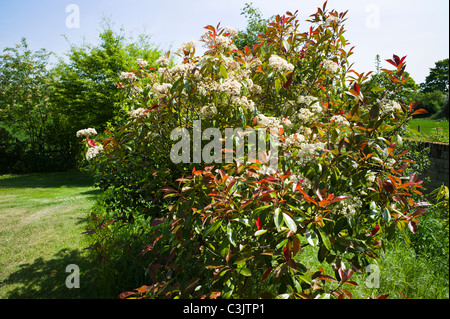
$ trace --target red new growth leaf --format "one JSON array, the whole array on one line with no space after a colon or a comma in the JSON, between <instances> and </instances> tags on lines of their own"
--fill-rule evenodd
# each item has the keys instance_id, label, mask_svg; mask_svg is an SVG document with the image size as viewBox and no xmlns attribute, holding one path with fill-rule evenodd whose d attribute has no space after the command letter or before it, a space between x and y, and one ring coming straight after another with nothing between
<instances>
[{"instance_id":1,"label":"red new growth leaf","mask_svg":"<svg viewBox=\"0 0 450 319\"><path fill-rule=\"evenodd\" d=\"M373 236L378 232L380 227L379 227L378 223L373 229L371 232L371 236Z\"/></svg>"},{"instance_id":2,"label":"red new growth leaf","mask_svg":"<svg viewBox=\"0 0 450 319\"><path fill-rule=\"evenodd\" d=\"M258 220L256 222L257 230L261 230L262 228L262 223L260 219L260 217L258 217Z\"/></svg>"},{"instance_id":3,"label":"red new growth leaf","mask_svg":"<svg viewBox=\"0 0 450 319\"><path fill-rule=\"evenodd\" d=\"M261 283L264 279L268 278L267 277L270 273L274 267L271 267L267 269L265 273L264 273L262 278L261 281Z\"/></svg>"}]
</instances>

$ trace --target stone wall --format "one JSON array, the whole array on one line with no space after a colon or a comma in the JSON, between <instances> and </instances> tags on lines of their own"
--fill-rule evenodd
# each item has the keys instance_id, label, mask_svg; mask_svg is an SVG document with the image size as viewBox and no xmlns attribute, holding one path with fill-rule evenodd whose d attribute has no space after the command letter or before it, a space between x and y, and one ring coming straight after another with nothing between
<instances>
[{"instance_id":1,"label":"stone wall","mask_svg":"<svg viewBox=\"0 0 450 319\"><path fill-rule=\"evenodd\" d=\"M422 142L429 150L428 156L430 161L430 167L422 174L425 176L430 176L431 181L424 185L427 189L427 191L431 191L439 187L443 184L448 187L449 185L449 144L440 143L436 142Z\"/></svg>"}]
</instances>

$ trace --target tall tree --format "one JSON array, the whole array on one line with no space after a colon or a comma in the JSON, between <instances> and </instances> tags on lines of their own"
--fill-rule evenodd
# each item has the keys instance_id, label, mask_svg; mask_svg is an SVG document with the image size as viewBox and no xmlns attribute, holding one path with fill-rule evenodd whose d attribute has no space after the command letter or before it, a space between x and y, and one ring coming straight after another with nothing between
<instances>
[{"instance_id":1,"label":"tall tree","mask_svg":"<svg viewBox=\"0 0 450 319\"><path fill-rule=\"evenodd\" d=\"M258 39L258 34L265 33L267 29L267 25L270 19L264 19L259 9L254 7L252 3L245 3L245 7L241 9L241 14L247 18L247 26L245 30L240 30L234 42L238 49L242 50L245 46L253 47L257 43Z\"/></svg>"},{"instance_id":2,"label":"tall tree","mask_svg":"<svg viewBox=\"0 0 450 319\"><path fill-rule=\"evenodd\" d=\"M0 124L10 130L15 137L29 144L32 149L36 151L43 151L45 143L44 135L46 125L49 120L50 109L50 103L47 95L51 88L51 83L50 72L47 67L49 59L51 54L44 49L33 51L29 49L25 38L22 38L20 43L12 47L5 48L0 58Z\"/></svg>"},{"instance_id":3,"label":"tall tree","mask_svg":"<svg viewBox=\"0 0 450 319\"><path fill-rule=\"evenodd\" d=\"M140 35L137 40L125 38L123 29L116 33L110 25L106 24L99 36L100 44L94 45L85 43L80 46L72 45L68 54L69 62L61 62L57 69L58 80L53 98L58 105L62 116L66 117L69 128L73 133L82 128L91 127L101 130L105 128L108 122L113 120L119 113L121 109L121 104L119 98L119 91L115 84L119 79L121 73L139 68L136 59L142 59L148 61L148 68L161 55L160 51L150 43L150 37L146 35Z\"/></svg>"},{"instance_id":4,"label":"tall tree","mask_svg":"<svg viewBox=\"0 0 450 319\"><path fill-rule=\"evenodd\" d=\"M435 62L435 67L430 69L430 73L426 78L424 83L420 84L420 90L425 93L428 92L432 92L438 90L442 92L449 92L449 58Z\"/></svg>"}]
</instances>

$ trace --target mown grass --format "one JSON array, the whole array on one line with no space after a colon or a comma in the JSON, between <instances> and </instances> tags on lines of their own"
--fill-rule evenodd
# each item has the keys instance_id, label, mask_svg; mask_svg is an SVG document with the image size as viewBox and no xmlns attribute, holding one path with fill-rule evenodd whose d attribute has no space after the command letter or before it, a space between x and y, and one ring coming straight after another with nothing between
<instances>
[{"instance_id":1,"label":"mown grass","mask_svg":"<svg viewBox=\"0 0 450 319\"><path fill-rule=\"evenodd\" d=\"M449 122L447 121L430 119L428 118L419 118L410 120L407 124L408 128L413 136L415 138L420 140L441 142L448 143L449 141ZM420 126L420 132L418 131Z\"/></svg>"},{"instance_id":2,"label":"mown grass","mask_svg":"<svg viewBox=\"0 0 450 319\"><path fill-rule=\"evenodd\" d=\"M91 284L94 277L87 274L92 268L91 258L84 249L88 245L85 237L81 233L85 230L89 210L94 205L97 192L92 186L92 182L89 178L78 173L50 173L48 174L4 175L0 176L0 252L0 298L88 298L97 296L96 286ZM71 264L76 264L80 269L80 288L67 289L65 282L70 273L66 272L66 267Z\"/></svg>"}]
</instances>

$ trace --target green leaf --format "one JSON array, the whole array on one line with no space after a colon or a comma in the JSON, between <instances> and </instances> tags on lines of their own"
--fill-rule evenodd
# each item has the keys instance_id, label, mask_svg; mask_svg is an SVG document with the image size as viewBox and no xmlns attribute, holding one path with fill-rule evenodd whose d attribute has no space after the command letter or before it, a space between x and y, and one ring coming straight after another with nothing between
<instances>
[{"instance_id":1,"label":"green leaf","mask_svg":"<svg viewBox=\"0 0 450 319\"><path fill-rule=\"evenodd\" d=\"M255 232L254 236L259 236L267 232L267 229L261 229L263 230L259 230Z\"/></svg>"},{"instance_id":2,"label":"green leaf","mask_svg":"<svg viewBox=\"0 0 450 319\"><path fill-rule=\"evenodd\" d=\"M280 91L281 87L281 83L279 78L277 78L274 83L276 92L278 93Z\"/></svg>"},{"instance_id":3,"label":"green leaf","mask_svg":"<svg viewBox=\"0 0 450 319\"><path fill-rule=\"evenodd\" d=\"M322 241L327 249L328 250L332 249L331 248L331 244L329 238L325 232L321 229L319 229L319 232L322 239Z\"/></svg>"},{"instance_id":4,"label":"green leaf","mask_svg":"<svg viewBox=\"0 0 450 319\"><path fill-rule=\"evenodd\" d=\"M252 274L250 270L248 268L244 267L240 269L239 268L238 272L243 275L248 277L249 276L253 275Z\"/></svg>"},{"instance_id":5,"label":"green leaf","mask_svg":"<svg viewBox=\"0 0 450 319\"><path fill-rule=\"evenodd\" d=\"M282 226L283 224L283 216L279 207L278 206L275 210L274 215L274 219L275 225L278 231Z\"/></svg>"},{"instance_id":6,"label":"green leaf","mask_svg":"<svg viewBox=\"0 0 450 319\"><path fill-rule=\"evenodd\" d=\"M216 222L210 225L210 227L203 232L202 237L205 238L206 238L208 234L212 231L213 232L219 228L222 222L223 221L218 221L220 222Z\"/></svg>"},{"instance_id":7,"label":"green leaf","mask_svg":"<svg viewBox=\"0 0 450 319\"><path fill-rule=\"evenodd\" d=\"M228 239L233 246L236 246L236 232L230 222L227 226L227 235Z\"/></svg>"},{"instance_id":8,"label":"green leaf","mask_svg":"<svg viewBox=\"0 0 450 319\"><path fill-rule=\"evenodd\" d=\"M307 227L305 235L308 242L311 246L316 246L318 242L318 237L316 233L312 229L308 228Z\"/></svg>"},{"instance_id":9,"label":"green leaf","mask_svg":"<svg viewBox=\"0 0 450 319\"><path fill-rule=\"evenodd\" d=\"M219 68L221 75L225 78L227 78L227 71L224 65L221 64Z\"/></svg>"},{"instance_id":10,"label":"green leaf","mask_svg":"<svg viewBox=\"0 0 450 319\"><path fill-rule=\"evenodd\" d=\"M284 222L285 222L289 229L295 233L297 231L297 227L295 222L288 214L284 213L283 212L283 216Z\"/></svg>"},{"instance_id":11,"label":"green leaf","mask_svg":"<svg viewBox=\"0 0 450 319\"><path fill-rule=\"evenodd\" d=\"M385 207L382 212L382 216L387 223L389 223L391 219L391 215L388 209Z\"/></svg>"}]
</instances>

